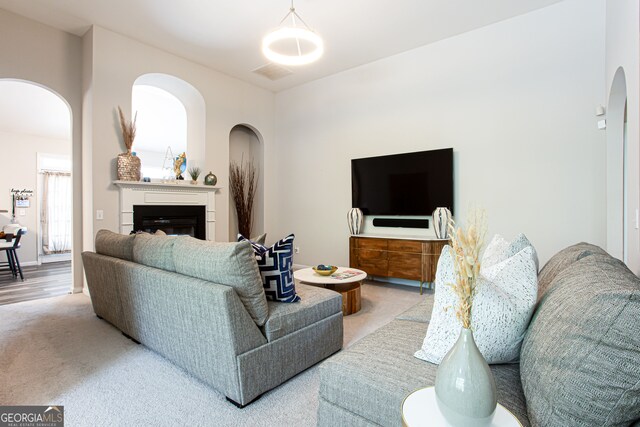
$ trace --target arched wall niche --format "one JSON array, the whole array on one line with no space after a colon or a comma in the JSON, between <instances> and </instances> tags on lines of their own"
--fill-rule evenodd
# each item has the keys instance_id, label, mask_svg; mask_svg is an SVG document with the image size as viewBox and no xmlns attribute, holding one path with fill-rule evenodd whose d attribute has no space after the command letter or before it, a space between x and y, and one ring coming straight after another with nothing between
<instances>
[{"instance_id":1,"label":"arched wall niche","mask_svg":"<svg viewBox=\"0 0 640 427\"><path fill-rule=\"evenodd\" d=\"M206 138L206 107L204 99L200 92L193 86L189 83L177 77L171 75L160 73L150 73L139 76L134 82L133 86L145 86L157 88L168 93L179 100L182 104L186 113L186 144L187 162L188 166L200 166L204 172L203 166L205 162ZM163 143L155 149L163 159L167 148L167 144ZM153 162L159 162L154 154ZM173 151L174 157L181 153ZM132 114L136 113L135 106L132 110ZM144 166L144 158L141 156L142 162ZM132 100L132 104L135 104L135 100ZM132 91L132 95L136 94Z\"/></svg>"},{"instance_id":2,"label":"arched wall niche","mask_svg":"<svg viewBox=\"0 0 640 427\"><path fill-rule=\"evenodd\" d=\"M229 134L229 163L236 162L236 163L252 161L256 168L258 180L253 209L253 218L252 237L261 234L265 232L264 209L264 141L260 132L254 127L248 124L238 124L232 128ZM229 241L237 241L238 225L235 206L230 190L229 193Z\"/></svg>"},{"instance_id":3,"label":"arched wall niche","mask_svg":"<svg viewBox=\"0 0 640 427\"><path fill-rule=\"evenodd\" d=\"M29 232L21 239L21 248L18 254L22 267L42 263L42 233L41 224L42 180L40 159L45 156L50 157L58 157L65 166L65 170L70 166L72 173L72 187L80 184L82 174L73 161L75 147L73 143L73 109L65 97L51 88L36 81L12 78L0 78L0 95L5 102L0 103L0 130L11 136L11 141L6 141L16 146L8 150L16 161L8 161L3 170L4 176L0 180L0 208L7 209L8 213L0 214L0 228L10 222L11 214L10 192L12 188L33 190L29 208L16 209L16 221L27 228ZM80 268L73 256L81 252L80 240L73 238L81 235L82 219L78 218L79 212L73 205L82 199L72 190L70 232L72 271ZM79 292L82 288L82 282L76 274L72 274L69 292Z\"/></svg>"},{"instance_id":4,"label":"arched wall niche","mask_svg":"<svg viewBox=\"0 0 640 427\"><path fill-rule=\"evenodd\" d=\"M607 132L606 136L607 144L607 251L612 255L626 262L628 257L628 237L630 221L635 215L630 215L628 205L630 195L628 188L629 160L627 154L626 116L627 104L627 88L625 70L620 66L615 73L609 94L609 102L607 110Z\"/></svg>"}]
</instances>

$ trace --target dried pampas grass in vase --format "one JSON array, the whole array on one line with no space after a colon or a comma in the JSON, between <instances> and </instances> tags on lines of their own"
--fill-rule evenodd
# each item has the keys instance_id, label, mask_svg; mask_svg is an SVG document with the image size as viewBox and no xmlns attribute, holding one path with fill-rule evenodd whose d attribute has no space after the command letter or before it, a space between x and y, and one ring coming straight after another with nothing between
<instances>
[{"instance_id":1,"label":"dried pampas grass in vase","mask_svg":"<svg viewBox=\"0 0 640 427\"><path fill-rule=\"evenodd\" d=\"M449 284L459 299L458 304L455 308L455 312L463 327L467 329L471 328L471 314L473 303L473 299L476 294L481 263L480 256L487 228L485 211L480 209L470 211L467 228L456 227L454 220L450 219L448 227L454 258L454 268L456 276L456 282Z\"/></svg>"},{"instance_id":2,"label":"dried pampas grass in vase","mask_svg":"<svg viewBox=\"0 0 640 427\"><path fill-rule=\"evenodd\" d=\"M117 164L117 172L118 180L129 181L139 181L141 178L141 162L139 157L132 153L132 148L136 133L136 126L137 112L132 121L128 122L125 118L122 110L118 105L119 118L123 141L127 151L118 155Z\"/></svg>"}]
</instances>

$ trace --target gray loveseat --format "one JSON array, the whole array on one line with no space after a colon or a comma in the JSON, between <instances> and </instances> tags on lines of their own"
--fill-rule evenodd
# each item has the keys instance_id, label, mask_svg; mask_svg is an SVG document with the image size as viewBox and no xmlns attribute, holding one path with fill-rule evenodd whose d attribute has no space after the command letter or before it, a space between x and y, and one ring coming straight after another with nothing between
<instances>
[{"instance_id":1,"label":"gray loveseat","mask_svg":"<svg viewBox=\"0 0 640 427\"><path fill-rule=\"evenodd\" d=\"M523 426L638 426L640 418L640 281L625 265L596 246L582 243L565 249L552 257L539 274L539 292L538 303L523 341L520 363L491 366L498 389L498 401L518 418ZM421 347L429 322L433 296L429 296L419 304L372 334L322 363L320 367L320 400L318 412L318 426L401 426L400 410L403 399L413 390L434 385L437 366L415 358L413 353Z\"/></svg>"},{"instance_id":2,"label":"gray loveseat","mask_svg":"<svg viewBox=\"0 0 640 427\"><path fill-rule=\"evenodd\" d=\"M158 353L223 394L239 407L244 405L342 348L343 334L341 298L338 293L320 288L301 285L295 287L302 300L297 303L280 303L266 300L254 254L249 243L221 243L205 242L189 237L154 236L143 234L127 236L101 230L96 237L96 253L86 251L82 255L94 312L130 337Z\"/></svg>"}]
</instances>

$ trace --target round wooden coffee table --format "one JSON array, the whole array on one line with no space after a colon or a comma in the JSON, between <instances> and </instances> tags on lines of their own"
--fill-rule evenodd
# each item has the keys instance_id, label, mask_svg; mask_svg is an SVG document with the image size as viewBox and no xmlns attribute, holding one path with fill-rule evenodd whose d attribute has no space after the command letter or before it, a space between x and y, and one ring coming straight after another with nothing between
<instances>
[{"instance_id":1,"label":"round wooden coffee table","mask_svg":"<svg viewBox=\"0 0 640 427\"><path fill-rule=\"evenodd\" d=\"M343 315L349 315L358 312L361 308L361 283L367 277L367 273L361 270L351 268L339 267L336 272L329 276L323 276L318 274L311 268L306 268L294 271L294 278L306 284L321 286L339 292L342 296L342 307ZM344 277L349 274L351 277Z\"/></svg>"}]
</instances>

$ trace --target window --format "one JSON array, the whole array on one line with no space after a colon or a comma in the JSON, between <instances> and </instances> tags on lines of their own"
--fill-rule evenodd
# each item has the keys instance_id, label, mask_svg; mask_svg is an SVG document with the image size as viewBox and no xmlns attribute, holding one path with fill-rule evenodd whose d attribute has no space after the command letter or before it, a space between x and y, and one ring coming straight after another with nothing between
<instances>
[{"instance_id":1,"label":"window","mask_svg":"<svg viewBox=\"0 0 640 427\"><path fill-rule=\"evenodd\" d=\"M72 199L71 160L69 156L39 153L40 173L42 177L42 190L40 219L41 223L42 251L45 255L66 253L70 252L72 243L71 236L72 224L71 220L72 214Z\"/></svg>"}]
</instances>

